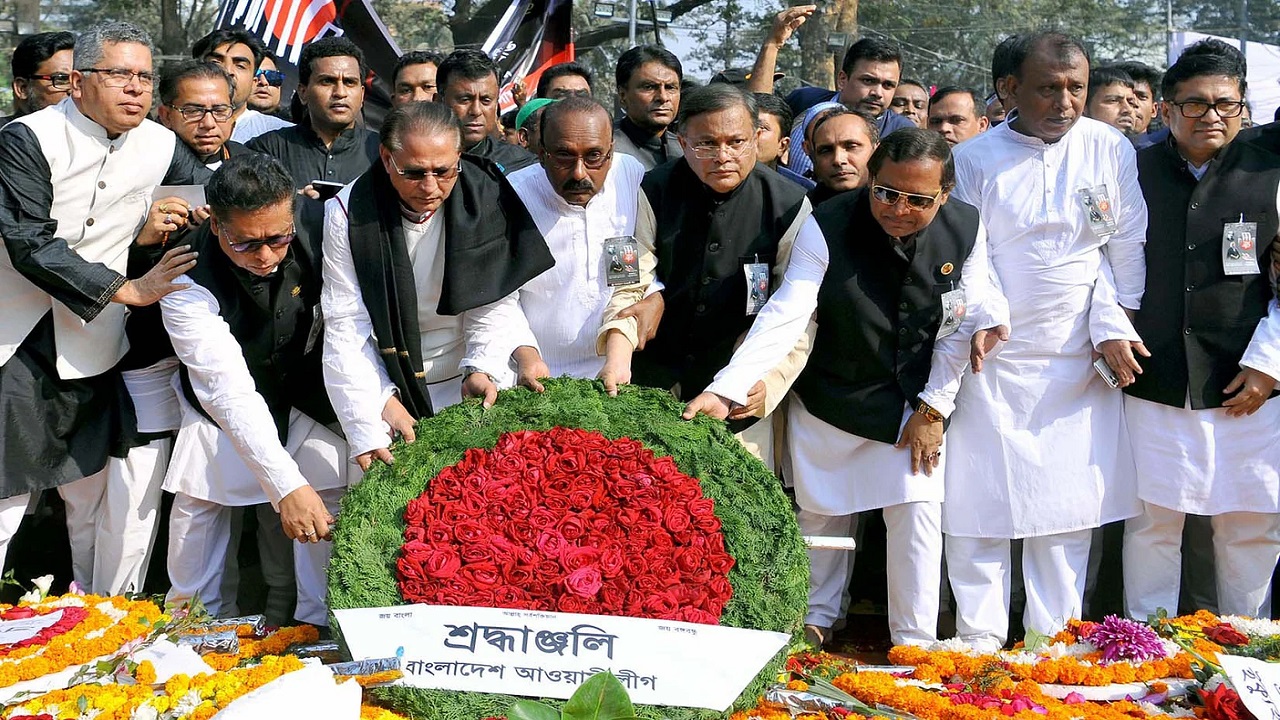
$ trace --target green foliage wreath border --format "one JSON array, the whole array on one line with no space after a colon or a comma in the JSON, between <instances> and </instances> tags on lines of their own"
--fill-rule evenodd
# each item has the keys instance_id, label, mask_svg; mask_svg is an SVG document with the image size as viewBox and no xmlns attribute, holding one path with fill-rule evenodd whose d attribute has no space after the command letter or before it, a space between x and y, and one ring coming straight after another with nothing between
<instances>
[{"instance_id":1,"label":"green foliage wreath border","mask_svg":"<svg viewBox=\"0 0 1280 720\"><path fill-rule=\"evenodd\" d=\"M721 625L800 634L807 604L808 561L790 503L770 471L743 448L721 423L702 416L691 422L680 419L682 404L666 392L626 385L615 398L606 396L600 382L564 378L547 381L545 394L519 389L503 392L496 406L484 411L476 400L462 403L418 424L416 442L396 447L396 465L375 469L344 498L329 569L329 603L333 609L403 605L395 576L395 563L404 541L404 509L441 470L460 461L468 447L493 448L502 433L524 429L545 430L560 426L595 430L610 438L633 437L660 456L670 455L683 472L700 480L704 495L714 499L728 550L736 562L729 578L735 593L722 614ZM516 698L504 695L388 687L371 691L376 701L418 720L471 720L504 715ZM767 665L736 701L735 709L750 707L779 671L788 653L785 648ZM662 720L704 720L721 717L719 712L659 706L636 706L640 717Z\"/></svg>"}]
</instances>

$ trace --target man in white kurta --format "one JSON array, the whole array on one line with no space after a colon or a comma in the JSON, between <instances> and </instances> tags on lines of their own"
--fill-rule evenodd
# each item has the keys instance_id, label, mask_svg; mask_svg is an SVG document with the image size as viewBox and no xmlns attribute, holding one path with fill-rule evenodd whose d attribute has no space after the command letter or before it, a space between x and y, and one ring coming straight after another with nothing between
<instances>
[{"instance_id":1,"label":"man in white kurta","mask_svg":"<svg viewBox=\"0 0 1280 720\"><path fill-rule=\"evenodd\" d=\"M1172 138L1138 153L1139 179L1149 206L1162 209L1152 217L1147 235L1147 280L1143 303L1134 323L1154 355L1140 378L1126 389L1125 408L1138 474L1138 493L1143 502L1143 514L1126 522L1124 561L1126 613L1141 621L1161 609L1176 613L1183 556L1183 529L1187 514L1209 516L1213 528L1210 567L1190 564L1188 582L1215 582L1219 613L1268 618L1272 574L1280 553L1280 403L1272 398L1280 371L1280 321L1271 256L1279 221L1280 156L1236 139L1244 109L1245 59L1238 49L1215 40L1193 44L1165 75L1165 121Z\"/></svg>"},{"instance_id":2,"label":"man in white kurta","mask_svg":"<svg viewBox=\"0 0 1280 720\"><path fill-rule=\"evenodd\" d=\"M606 108L587 98L568 98L543 109L543 150L540 162L508 175L555 258L555 266L522 286L517 294L519 315L517 323L470 322L467 365L500 381L514 382L513 371L521 383L534 385L539 376L603 377L609 388L629 380L630 349L636 342L636 320L608 318L606 312L615 287L636 283L642 275L652 278L652 256L642 268L640 258L632 259L634 278L609 268L616 248L634 242L638 193L645 169L634 157L614 152L611 125ZM625 353L609 355L608 343L624 343ZM611 359L621 357L621 361L611 365L601 354Z\"/></svg>"},{"instance_id":3,"label":"man in white kurta","mask_svg":"<svg viewBox=\"0 0 1280 720\"><path fill-rule=\"evenodd\" d=\"M856 531L857 513L883 507L892 561L888 568L890 631L894 644L928 644L936 641L941 578L944 447L941 424L954 406L970 337L976 329L1008 324L999 298L990 290L985 233L975 209L945 197L925 210L899 208L858 189L819 208L799 232L782 284L756 319L746 339L704 394L690 403L686 417L701 409L719 417L732 403L745 404L749 388L791 351L816 310L819 325L809 365L796 384L788 415L786 470L796 489L797 518L805 535L851 537ZM940 137L913 128L893 134L871 158L875 185L929 197L948 192L953 181L949 148ZM841 616L841 593L849 583L850 552L817 549L809 551L811 586L806 622L822 640ZM956 297L932 294L938 279L963 296L958 314L950 311ZM876 396L894 396L892 406L875 401Z\"/></svg>"},{"instance_id":4,"label":"man in white kurta","mask_svg":"<svg viewBox=\"0 0 1280 720\"><path fill-rule=\"evenodd\" d=\"M1002 646L1008 633L1010 539L1024 538L1023 565L1027 596L1024 627L1050 633L1080 615L1092 529L1139 512L1120 392L1103 381L1092 366L1095 351L1102 352L1122 383L1133 378L1137 337L1121 308L1136 310L1141 300L1144 276L1143 245L1148 213L1139 188L1133 147L1118 131L1082 116L1089 59L1078 43L1052 32L1018 38L1016 73L1009 81L1019 109L1006 123L956 148L957 198L978 207L989 233L990 265L1010 308L1012 335L961 387L950 429L943 522L948 570L957 605L958 637L985 650ZM1114 270L1116 294L1095 293L1097 278Z\"/></svg>"}]
</instances>

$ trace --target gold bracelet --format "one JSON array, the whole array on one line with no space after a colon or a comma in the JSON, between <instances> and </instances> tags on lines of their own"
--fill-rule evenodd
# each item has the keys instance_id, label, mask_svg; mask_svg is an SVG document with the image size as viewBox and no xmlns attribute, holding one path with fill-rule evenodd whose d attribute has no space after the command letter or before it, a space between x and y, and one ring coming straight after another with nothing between
<instances>
[{"instance_id":1,"label":"gold bracelet","mask_svg":"<svg viewBox=\"0 0 1280 720\"><path fill-rule=\"evenodd\" d=\"M922 400L920 400L915 410L930 422L943 422L944 418L940 412Z\"/></svg>"}]
</instances>

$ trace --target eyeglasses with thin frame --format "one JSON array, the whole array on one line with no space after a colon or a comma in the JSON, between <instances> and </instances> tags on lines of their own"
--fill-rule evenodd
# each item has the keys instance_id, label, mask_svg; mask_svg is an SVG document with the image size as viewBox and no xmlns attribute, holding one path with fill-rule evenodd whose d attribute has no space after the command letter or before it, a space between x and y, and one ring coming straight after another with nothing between
<instances>
[{"instance_id":1,"label":"eyeglasses with thin frame","mask_svg":"<svg viewBox=\"0 0 1280 720\"><path fill-rule=\"evenodd\" d=\"M722 152L730 159L736 159L746 155L755 145L755 138L747 140L737 139L724 144L705 142L695 144L691 146L693 157L706 160L719 158Z\"/></svg>"},{"instance_id":2,"label":"eyeglasses with thin frame","mask_svg":"<svg viewBox=\"0 0 1280 720\"><path fill-rule=\"evenodd\" d=\"M261 78L269 85L274 87L278 87L282 86L285 78L285 73L277 70L260 69L255 72L255 80Z\"/></svg>"},{"instance_id":3,"label":"eyeglasses with thin frame","mask_svg":"<svg viewBox=\"0 0 1280 720\"><path fill-rule=\"evenodd\" d=\"M36 75L25 76L30 80L34 80L38 79L47 81L52 88L58 90L70 90L70 75L67 73L52 73L54 74Z\"/></svg>"},{"instance_id":4,"label":"eyeglasses with thin frame","mask_svg":"<svg viewBox=\"0 0 1280 720\"><path fill-rule=\"evenodd\" d=\"M82 68L78 72L97 74L102 79L103 85L109 88L126 88L136 77L140 86L146 89L153 88L155 80L155 73L146 71L142 72L134 72L126 69L116 68Z\"/></svg>"},{"instance_id":5,"label":"eyeglasses with thin frame","mask_svg":"<svg viewBox=\"0 0 1280 720\"><path fill-rule=\"evenodd\" d=\"M178 113L186 123L196 123L202 121L206 114L212 115L216 122L226 122L230 120L234 112L234 107L230 105L218 105L210 106L188 105L178 106L171 104L165 105Z\"/></svg>"},{"instance_id":6,"label":"eyeglasses with thin frame","mask_svg":"<svg viewBox=\"0 0 1280 720\"><path fill-rule=\"evenodd\" d=\"M613 156L614 150L610 149L609 151L602 153L598 151L594 151L584 156L563 152L546 153L547 157L560 169L566 171L575 169L579 161L589 170L598 170L603 168Z\"/></svg>"},{"instance_id":7,"label":"eyeglasses with thin frame","mask_svg":"<svg viewBox=\"0 0 1280 720\"><path fill-rule=\"evenodd\" d=\"M897 205L900 199L905 198L907 206L914 210L929 210L943 193L942 189L933 196L905 192L889 187L875 184L872 188L872 197L879 202L891 206Z\"/></svg>"},{"instance_id":8,"label":"eyeglasses with thin frame","mask_svg":"<svg viewBox=\"0 0 1280 720\"><path fill-rule=\"evenodd\" d=\"M455 166L448 168L438 168L430 170L420 169L401 169L396 162L394 156L389 155L392 166L396 173L404 179L411 182L422 182L428 177L434 177L438 183L455 179L462 170L460 158Z\"/></svg>"},{"instance_id":9,"label":"eyeglasses with thin frame","mask_svg":"<svg viewBox=\"0 0 1280 720\"><path fill-rule=\"evenodd\" d=\"M274 249L278 249L286 247L296 238L295 230L292 226L286 234L253 241L233 242L227 242L232 251L241 254L253 252L264 245ZM221 228L218 233L221 237Z\"/></svg>"},{"instance_id":10,"label":"eyeglasses with thin frame","mask_svg":"<svg viewBox=\"0 0 1280 720\"><path fill-rule=\"evenodd\" d=\"M1245 100L1235 101L1222 100L1212 103L1195 100L1183 102L1169 102L1178 108L1180 113L1187 119L1198 119L1204 117L1212 108L1219 117L1225 119L1239 117L1243 112L1246 104Z\"/></svg>"}]
</instances>

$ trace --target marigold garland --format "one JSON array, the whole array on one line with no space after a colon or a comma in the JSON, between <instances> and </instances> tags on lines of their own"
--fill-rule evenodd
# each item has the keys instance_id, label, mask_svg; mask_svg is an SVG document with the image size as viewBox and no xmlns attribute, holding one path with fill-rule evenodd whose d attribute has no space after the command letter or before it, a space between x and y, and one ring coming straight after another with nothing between
<instances>
[{"instance_id":1,"label":"marigold garland","mask_svg":"<svg viewBox=\"0 0 1280 720\"><path fill-rule=\"evenodd\" d=\"M1090 654L1083 658L1069 657L1052 658L1044 657L1033 664L1006 661L999 655L981 655L955 651L933 651L911 646L896 646L889 651L889 661L896 665L914 666L913 678L924 682L935 683L958 681L967 682L976 677L992 662L1002 662L1015 679L1047 684L1094 686L1150 681L1167 678L1193 678L1192 657L1186 653L1179 653L1173 657L1153 660L1138 664L1121 662L1105 665L1093 664L1101 658L1101 654Z\"/></svg>"},{"instance_id":2,"label":"marigold garland","mask_svg":"<svg viewBox=\"0 0 1280 720\"><path fill-rule=\"evenodd\" d=\"M156 624L165 617L156 605L148 601L134 601L121 597L77 596L50 597L38 603L25 606L39 613L65 608L77 608L84 611L84 617L71 629L50 638L43 644L17 647L0 659L0 687L7 687L88 663L117 652L130 643L145 638ZM11 606L0 606L6 611Z\"/></svg>"},{"instance_id":3,"label":"marigold garland","mask_svg":"<svg viewBox=\"0 0 1280 720\"><path fill-rule=\"evenodd\" d=\"M204 661L215 669L224 671L232 669L247 660L265 656L281 656L293 645L316 642L319 638L319 630L310 624L280 628L263 639L254 639L250 637L239 637L239 654L216 653L203 656Z\"/></svg>"}]
</instances>

